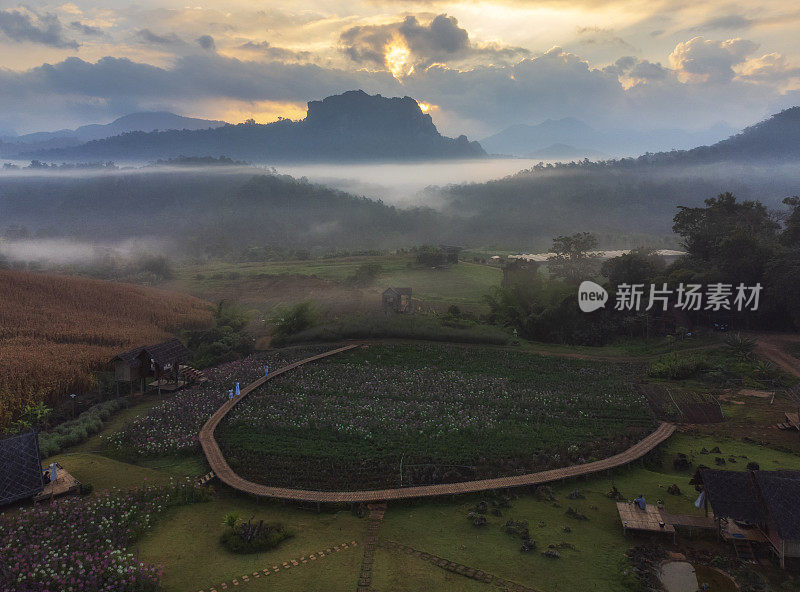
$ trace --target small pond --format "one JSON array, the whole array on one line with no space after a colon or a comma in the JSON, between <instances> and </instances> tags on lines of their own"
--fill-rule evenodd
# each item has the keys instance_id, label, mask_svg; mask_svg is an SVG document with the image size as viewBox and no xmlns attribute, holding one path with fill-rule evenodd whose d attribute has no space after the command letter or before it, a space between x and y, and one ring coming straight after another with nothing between
<instances>
[{"instance_id":1,"label":"small pond","mask_svg":"<svg viewBox=\"0 0 800 592\"><path fill-rule=\"evenodd\" d=\"M708 584L710 592L737 592L738 588L730 578L718 570L702 565L697 565L682 561L672 561L662 564L661 568L660 579L667 592L697 592L703 584Z\"/></svg>"}]
</instances>

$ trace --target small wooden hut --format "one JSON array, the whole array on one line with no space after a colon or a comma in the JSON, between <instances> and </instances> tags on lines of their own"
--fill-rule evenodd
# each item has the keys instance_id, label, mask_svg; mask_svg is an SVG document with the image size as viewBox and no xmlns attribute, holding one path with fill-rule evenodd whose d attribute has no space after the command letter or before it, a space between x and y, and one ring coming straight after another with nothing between
<instances>
[{"instance_id":1,"label":"small wooden hut","mask_svg":"<svg viewBox=\"0 0 800 592\"><path fill-rule=\"evenodd\" d=\"M439 248L444 254L446 263L453 265L458 263L460 254L463 249L463 247L451 245L440 244Z\"/></svg>"},{"instance_id":2,"label":"small wooden hut","mask_svg":"<svg viewBox=\"0 0 800 592\"><path fill-rule=\"evenodd\" d=\"M782 568L786 568L790 564L795 568L800 568L800 471L757 471L755 474L766 511L766 527L765 534L777 556Z\"/></svg>"},{"instance_id":3,"label":"small wooden hut","mask_svg":"<svg viewBox=\"0 0 800 592\"><path fill-rule=\"evenodd\" d=\"M765 540L777 557L782 568L786 568L788 564L800 567L800 471L728 471L707 469L701 472L703 489L717 521L733 521L736 537L754 540ZM746 530L742 530L742 525L762 536L754 536Z\"/></svg>"},{"instance_id":4,"label":"small wooden hut","mask_svg":"<svg viewBox=\"0 0 800 592\"><path fill-rule=\"evenodd\" d=\"M180 375L180 364L188 359L191 353L178 339L173 338L157 344L139 347L122 353L113 358L112 363L119 393L119 382L128 382L132 393L134 381L140 381L142 393L146 388L146 379L151 378L155 379L152 384L160 393L162 389L174 390L181 386Z\"/></svg>"},{"instance_id":5,"label":"small wooden hut","mask_svg":"<svg viewBox=\"0 0 800 592\"><path fill-rule=\"evenodd\" d=\"M412 288L388 287L382 294L382 305L385 310L390 310L399 313L411 312L412 292Z\"/></svg>"}]
</instances>

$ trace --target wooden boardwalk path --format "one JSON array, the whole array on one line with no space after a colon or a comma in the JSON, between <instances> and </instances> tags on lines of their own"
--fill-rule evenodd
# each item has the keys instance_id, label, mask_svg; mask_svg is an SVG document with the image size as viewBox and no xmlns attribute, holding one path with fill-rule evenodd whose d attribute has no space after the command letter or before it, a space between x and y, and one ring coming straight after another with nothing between
<instances>
[{"instance_id":1,"label":"wooden boardwalk path","mask_svg":"<svg viewBox=\"0 0 800 592\"><path fill-rule=\"evenodd\" d=\"M378 490L344 491L319 491L273 487L247 481L232 470L226 461L214 437L214 431L225 416L240 400L272 378L305 364L358 347L361 344L352 344L304 359L276 370L246 386L238 397L225 402L200 430L199 439L204 453L215 476L230 487L256 496L307 502L330 503L371 502L461 494L516 487L538 485L574 477L584 476L625 465L642 457L670 437L675 432L675 425L662 422L657 429L642 440L621 453L598 461L556 469L522 475L454 483Z\"/></svg>"}]
</instances>

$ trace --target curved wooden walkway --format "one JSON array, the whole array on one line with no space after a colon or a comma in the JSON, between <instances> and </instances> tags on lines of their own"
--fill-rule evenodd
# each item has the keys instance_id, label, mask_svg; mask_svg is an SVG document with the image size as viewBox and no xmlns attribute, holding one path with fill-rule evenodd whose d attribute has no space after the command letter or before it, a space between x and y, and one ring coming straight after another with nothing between
<instances>
[{"instance_id":1,"label":"curved wooden walkway","mask_svg":"<svg viewBox=\"0 0 800 592\"><path fill-rule=\"evenodd\" d=\"M671 436L675 430L675 425L662 422L657 429L642 440L619 454L594 462L522 475L454 483L378 490L344 491L318 491L272 487L247 481L232 470L226 461L214 437L214 431L225 416L240 400L272 378L305 364L358 347L361 344L352 344L304 359L278 369L246 386L239 396L224 403L205 424L199 434L201 446L215 476L230 487L256 496L307 502L327 503L370 502L452 495L516 487L538 485L569 478L588 475L627 464L642 457Z\"/></svg>"}]
</instances>

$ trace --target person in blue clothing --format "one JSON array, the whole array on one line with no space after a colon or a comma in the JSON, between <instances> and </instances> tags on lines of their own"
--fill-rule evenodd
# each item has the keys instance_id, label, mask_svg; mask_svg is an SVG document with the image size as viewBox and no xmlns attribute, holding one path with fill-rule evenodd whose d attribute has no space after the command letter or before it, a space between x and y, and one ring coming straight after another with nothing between
<instances>
[{"instance_id":1,"label":"person in blue clothing","mask_svg":"<svg viewBox=\"0 0 800 592\"><path fill-rule=\"evenodd\" d=\"M633 500L633 503L637 505L638 508L642 510L646 510L646 501L643 494L640 494L638 497Z\"/></svg>"}]
</instances>

